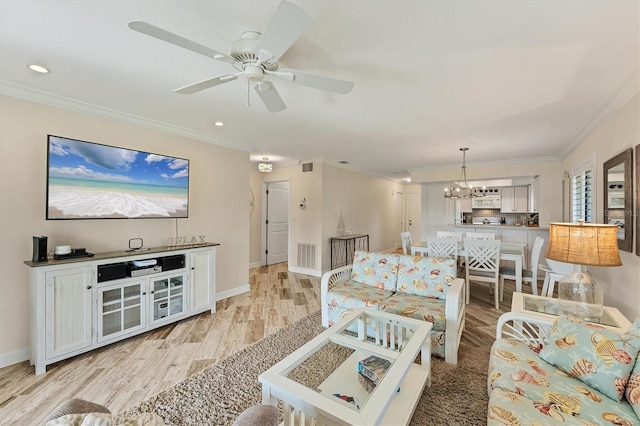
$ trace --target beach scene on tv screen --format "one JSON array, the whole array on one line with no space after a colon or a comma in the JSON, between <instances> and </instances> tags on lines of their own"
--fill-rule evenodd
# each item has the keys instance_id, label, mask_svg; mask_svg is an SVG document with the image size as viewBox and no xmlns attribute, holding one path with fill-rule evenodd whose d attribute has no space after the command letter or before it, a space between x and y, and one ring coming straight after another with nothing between
<instances>
[{"instance_id":1,"label":"beach scene on tv screen","mask_svg":"<svg viewBox=\"0 0 640 426\"><path fill-rule=\"evenodd\" d=\"M189 160L59 137L49 136L48 203L47 219L125 218L153 218L174 217L179 218L188 216Z\"/></svg>"}]
</instances>

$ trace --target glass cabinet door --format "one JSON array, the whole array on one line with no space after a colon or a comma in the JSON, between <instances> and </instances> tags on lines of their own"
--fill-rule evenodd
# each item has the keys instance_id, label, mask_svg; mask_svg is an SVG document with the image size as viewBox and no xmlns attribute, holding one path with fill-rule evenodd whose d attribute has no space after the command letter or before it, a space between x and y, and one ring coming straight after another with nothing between
<instances>
[{"instance_id":1,"label":"glass cabinet door","mask_svg":"<svg viewBox=\"0 0 640 426\"><path fill-rule=\"evenodd\" d=\"M168 276L151 280L152 295L152 304L151 323L161 321L166 318L172 317L184 314L185 310L184 286L185 278L185 274L178 274L180 275Z\"/></svg>"},{"instance_id":2,"label":"glass cabinet door","mask_svg":"<svg viewBox=\"0 0 640 426\"><path fill-rule=\"evenodd\" d=\"M143 301L144 291L144 282L137 282L133 283L123 284L105 287L99 290L99 324L98 341L104 341L139 329L143 327L144 312L144 305Z\"/></svg>"}]
</instances>

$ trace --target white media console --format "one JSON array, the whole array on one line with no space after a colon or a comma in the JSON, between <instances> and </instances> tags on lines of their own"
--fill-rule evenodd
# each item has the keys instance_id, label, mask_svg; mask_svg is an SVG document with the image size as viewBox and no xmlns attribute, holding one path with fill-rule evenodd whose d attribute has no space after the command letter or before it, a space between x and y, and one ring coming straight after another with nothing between
<instances>
[{"instance_id":1,"label":"white media console","mask_svg":"<svg viewBox=\"0 0 640 426\"><path fill-rule=\"evenodd\" d=\"M24 261L30 268L31 326L31 361L37 375L45 373L48 365L208 310L215 314L215 254L217 243L204 243L193 246L174 248L160 247L142 251L98 253L93 256L41 262Z\"/></svg>"}]
</instances>

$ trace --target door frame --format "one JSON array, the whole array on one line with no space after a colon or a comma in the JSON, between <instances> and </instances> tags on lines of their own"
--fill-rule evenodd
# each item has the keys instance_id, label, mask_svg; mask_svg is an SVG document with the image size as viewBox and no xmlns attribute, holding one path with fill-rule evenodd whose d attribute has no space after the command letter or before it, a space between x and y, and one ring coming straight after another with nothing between
<instances>
[{"instance_id":1,"label":"door frame","mask_svg":"<svg viewBox=\"0 0 640 426\"><path fill-rule=\"evenodd\" d=\"M266 250L267 248L267 229L266 225L267 207L267 196L266 191L269 184L280 182L288 182L288 195L287 210L288 214L287 247L287 262L289 263L291 255L290 239L291 227L291 183L290 178L275 178L268 180L263 180L261 187L261 223L260 227L261 243L261 253L260 257L262 266L266 266L267 262Z\"/></svg>"}]
</instances>

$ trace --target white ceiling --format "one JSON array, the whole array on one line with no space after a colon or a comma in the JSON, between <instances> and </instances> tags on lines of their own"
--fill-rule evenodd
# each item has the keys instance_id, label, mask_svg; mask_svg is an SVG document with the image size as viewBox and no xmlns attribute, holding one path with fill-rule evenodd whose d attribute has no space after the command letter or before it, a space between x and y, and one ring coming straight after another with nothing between
<instances>
[{"instance_id":1,"label":"white ceiling","mask_svg":"<svg viewBox=\"0 0 640 426\"><path fill-rule=\"evenodd\" d=\"M172 90L204 79L234 71L230 65L154 39L127 28L130 21L142 20L227 54L229 44L247 30L263 31L280 2L276 0L159 1L151 0L124 1L0 0L0 93L126 120L249 151L253 161L267 155L278 164L321 158L328 162L348 161L353 168L395 178L408 176L408 171L461 163L459 147L468 146L467 163L562 157L572 145L581 141L596 124L638 90L640 1L535 1L291 0L309 14L314 22L279 62L286 67L355 82L355 89L348 95L333 94L279 80L272 80L288 108L280 113L269 113L252 90L251 107L246 106L247 84L241 79L191 95L176 95ZM37 75L26 67L35 62L51 68L49 75ZM215 120L224 121L224 128L213 127Z\"/></svg>"}]
</instances>

